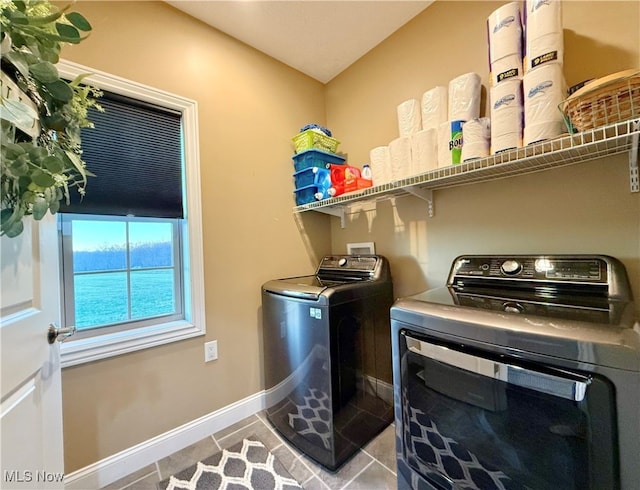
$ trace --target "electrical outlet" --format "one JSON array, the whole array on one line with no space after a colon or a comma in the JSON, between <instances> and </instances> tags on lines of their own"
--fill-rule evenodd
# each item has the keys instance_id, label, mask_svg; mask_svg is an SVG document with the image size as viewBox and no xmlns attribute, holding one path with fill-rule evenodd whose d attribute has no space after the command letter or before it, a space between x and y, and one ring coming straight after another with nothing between
<instances>
[{"instance_id":1,"label":"electrical outlet","mask_svg":"<svg viewBox=\"0 0 640 490\"><path fill-rule=\"evenodd\" d=\"M204 343L205 355L205 362L209 362L218 359L218 351L217 340L212 341Z\"/></svg>"}]
</instances>

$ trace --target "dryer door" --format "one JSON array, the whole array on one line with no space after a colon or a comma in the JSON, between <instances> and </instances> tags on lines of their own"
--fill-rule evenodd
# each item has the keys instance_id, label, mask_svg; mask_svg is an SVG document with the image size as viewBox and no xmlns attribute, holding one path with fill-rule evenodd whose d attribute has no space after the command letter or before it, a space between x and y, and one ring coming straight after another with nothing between
<instances>
[{"instance_id":1,"label":"dryer door","mask_svg":"<svg viewBox=\"0 0 640 490\"><path fill-rule=\"evenodd\" d=\"M614 389L606 379L593 375L569 372L545 365L528 363L521 357L515 358L470 348L462 343L451 344L413 332L403 331L400 336L403 451L409 466L437 488L574 490L619 488L615 420Z\"/></svg>"}]
</instances>

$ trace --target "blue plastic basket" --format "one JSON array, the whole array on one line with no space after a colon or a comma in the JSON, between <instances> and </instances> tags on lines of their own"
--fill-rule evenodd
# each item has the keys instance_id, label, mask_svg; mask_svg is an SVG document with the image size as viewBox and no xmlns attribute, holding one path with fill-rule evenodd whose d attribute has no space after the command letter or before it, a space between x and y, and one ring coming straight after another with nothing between
<instances>
[{"instance_id":1,"label":"blue plastic basket","mask_svg":"<svg viewBox=\"0 0 640 490\"><path fill-rule=\"evenodd\" d=\"M293 175L296 189L305 187L313 184L318 185L320 180L325 179L325 174L329 171L323 167L310 167L294 173Z\"/></svg>"},{"instance_id":2,"label":"blue plastic basket","mask_svg":"<svg viewBox=\"0 0 640 490\"><path fill-rule=\"evenodd\" d=\"M304 187L295 189L295 195L296 205L301 205L317 201L315 195L318 191L318 185L310 185Z\"/></svg>"},{"instance_id":3,"label":"blue plastic basket","mask_svg":"<svg viewBox=\"0 0 640 490\"><path fill-rule=\"evenodd\" d=\"M315 149L311 149L297 154L293 156L294 166L296 172L312 167L318 167L325 168L327 164L345 164L345 158L339 155Z\"/></svg>"}]
</instances>

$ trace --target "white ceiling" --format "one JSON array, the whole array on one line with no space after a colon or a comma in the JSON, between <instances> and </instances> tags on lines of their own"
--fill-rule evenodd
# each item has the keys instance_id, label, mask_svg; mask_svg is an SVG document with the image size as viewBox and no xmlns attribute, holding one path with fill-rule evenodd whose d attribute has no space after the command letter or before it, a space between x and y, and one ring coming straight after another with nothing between
<instances>
[{"instance_id":1,"label":"white ceiling","mask_svg":"<svg viewBox=\"0 0 640 490\"><path fill-rule=\"evenodd\" d=\"M329 81L426 8L433 1L405 0L340 1L336 0L313 1L287 0L214 0L204 1L178 0L167 3L323 83Z\"/></svg>"}]
</instances>

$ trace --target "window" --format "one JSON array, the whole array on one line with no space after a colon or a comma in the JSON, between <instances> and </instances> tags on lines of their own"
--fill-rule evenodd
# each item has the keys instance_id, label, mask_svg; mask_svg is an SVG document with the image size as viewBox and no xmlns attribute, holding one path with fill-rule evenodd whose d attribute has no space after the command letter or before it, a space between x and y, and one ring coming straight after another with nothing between
<instances>
[{"instance_id":1,"label":"window","mask_svg":"<svg viewBox=\"0 0 640 490\"><path fill-rule=\"evenodd\" d=\"M74 77L81 73L95 73L88 80L106 93L101 101L106 113L91 118L97 125L83 137L84 158L90 170L98 176L90 179L85 198L62 207L59 215L63 290L63 325L76 325L78 333L62 344L62 363L64 367L186 338L205 334L198 146L197 139L197 108L195 102L62 60L57 67L64 76Z\"/></svg>"},{"instance_id":2,"label":"window","mask_svg":"<svg viewBox=\"0 0 640 490\"><path fill-rule=\"evenodd\" d=\"M181 319L183 314L183 279L181 263L181 237L179 220L68 214L62 214L62 238L64 290L65 303L64 314L66 325L75 325L80 336L100 335L106 332L121 331L128 328Z\"/></svg>"}]
</instances>

